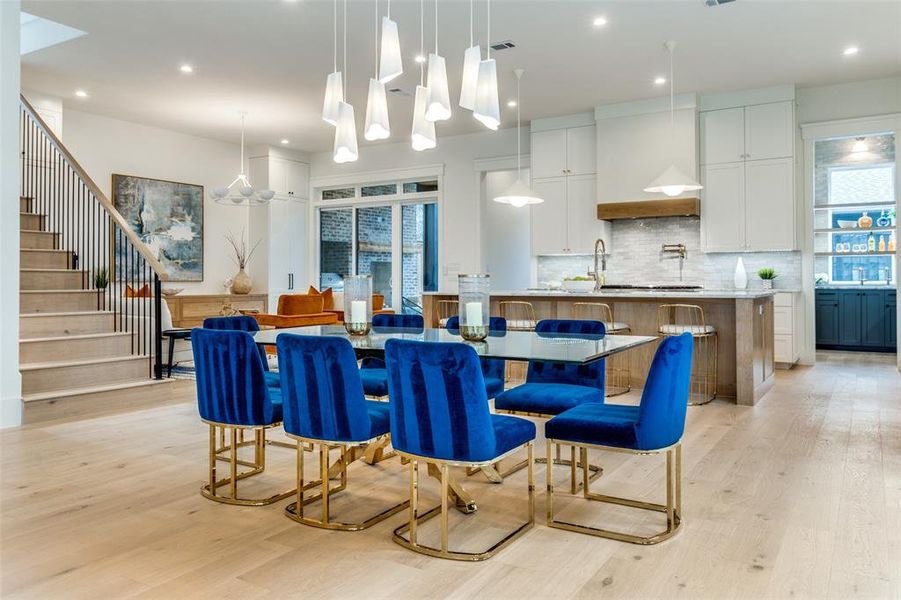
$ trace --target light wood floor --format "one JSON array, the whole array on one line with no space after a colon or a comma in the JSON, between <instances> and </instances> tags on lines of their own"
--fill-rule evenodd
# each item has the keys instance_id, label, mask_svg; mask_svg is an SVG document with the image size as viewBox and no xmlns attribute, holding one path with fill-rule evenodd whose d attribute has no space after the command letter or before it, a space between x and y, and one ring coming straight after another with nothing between
<instances>
[{"instance_id":1,"label":"light wood floor","mask_svg":"<svg viewBox=\"0 0 901 600\"><path fill-rule=\"evenodd\" d=\"M165 387L187 402L128 414L2 432L2 597L59 598L433 598L437 597L798 598L901 597L901 379L890 356L824 353L816 367L779 372L774 389L753 409L722 402L690 408L684 451L684 528L675 538L657 546L639 547L544 527L543 467L536 468L538 525L510 548L486 563L470 564L433 559L406 551L391 541L391 530L405 519L405 512L365 532L329 532L299 525L282 516L283 504L253 509L220 505L201 498L199 488L206 475L207 431L196 416L190 382ZM525 471L496 486L477 476L466 481L481 506L476 515L451 514L451 543L469 547L494 540L525 513ZM349 490L335 497L334 507L339 517L350 518L372 512L406 493L407 472L394 460L371 467L358 462L351 469ZM663 491L661 459L598 454L606 473L592 487L658 499ZM600 510L576 498L560 502L563 516L646 530L657 523L639 519L626 509ZM269 455L271 467L256 490L290 488L293 452L272 447ZM435 482L425 480L425 506L437 502ZM559 467L554 473L559 484L566 483L567 472Z\"/></svg>"}]
</instances>

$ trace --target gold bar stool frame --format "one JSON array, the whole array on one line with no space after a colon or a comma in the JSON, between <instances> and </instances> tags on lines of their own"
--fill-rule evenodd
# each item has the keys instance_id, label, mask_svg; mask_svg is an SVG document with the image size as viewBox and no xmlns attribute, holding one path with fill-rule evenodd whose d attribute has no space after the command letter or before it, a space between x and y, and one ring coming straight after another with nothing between
<instances>
[{"instance_id":1,"label":"gold bar stool frame","mask_svg":"<svg viewBox=\"0 0 901 600\"><path fill-rule=\"evenodd\" d=\"M716 378L717 364L717 332L713 326L706 324L705 315L702 307L688 304L666 304L658 306L657 317L658 333L664 336L675 336L689 331L694 339L694 349L689 400L688 405L702 405L711 402L716 396L717 382Z\"/></svg>"},{"instance_id":2,"label":"gold bar stool frame","mask_svg":"<svg viewBox=\"0 0 901 600\"><path fill-rule=\"evenodd\" d=\"M572 319L600 321L604 323L607 335L627 335L631 334L630 324L615 321L612 307L605 303L577 302L572 304ZM630 360L631 354L623 351L608 358L606 368L606 396L610 397L628 393L631 389L631 369Z\"/></svg>"},{"instance_id":3,"label":"gold bar stool frame","mask_svg":"<svg viewBox=\"0 0 901 600\"><path fill-rule=\"evenodd\" d=\"M622 541L645 545L656 544L672 537L681 526L681 442L663 449L648 451L587 444L574 444L548 438L547 443L547 456L551 457L552 445L559 451L560 445L570 445L574 452L577 448L582 457L583 497L588 500L642 509L666 514L666 528L661 532L648 536L641 536L558 520L555 516L554 501L554 486L550 468L548 469L546 502L547 526ZM659 504L590 492L589 487L590 480L587 466L587 452L589 448L602 451L621 452L636 455L666 454L666 504Z\"/></svg>"},{"instance_id":4,"label":"gold bar stool frame","mask_svg":"<svg viewBox=\"0 0 901 600\"><path fill-rule=\"evenodd\" d=\"M498 306L501 318L506 319L508 331L534 331L537 323L533 306L530 302L520 301L501 301ZM507 361L506 374L506 382L525 380L525 363L521 361Z\"/></svg>"},{"instance_id":5,"label":"gold bar stool frame","mask_svg":"<svg viewBox=\"0 0 901 600\"><path fill-rule=\"evenodd\" d=\"M458 314L459 310L459 304L457 301L447 300L439 300L437 303L437 308L438 324L440 328L445 328L449 318Z\"/></svg>"}]
</instances>

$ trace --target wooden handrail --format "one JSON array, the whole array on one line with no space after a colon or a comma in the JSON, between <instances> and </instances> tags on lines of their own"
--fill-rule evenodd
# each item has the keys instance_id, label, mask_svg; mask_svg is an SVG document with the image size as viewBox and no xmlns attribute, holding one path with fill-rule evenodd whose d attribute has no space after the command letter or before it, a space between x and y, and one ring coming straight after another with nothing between
<instances>
[{"instance_id":1,"label":"wooden handrail","mask_svg":"<svg viewBox=\"0 0 901 600\"><path fill-rule=\"evenodd\" d=\"M47 125L24 96L20 94L20 102L22 106L55 149L60 153L115 223L156 274L161 281L169 281L168 272L128 225L123 217L97 185L81 166Z\"/></svg>"}]
</instances>

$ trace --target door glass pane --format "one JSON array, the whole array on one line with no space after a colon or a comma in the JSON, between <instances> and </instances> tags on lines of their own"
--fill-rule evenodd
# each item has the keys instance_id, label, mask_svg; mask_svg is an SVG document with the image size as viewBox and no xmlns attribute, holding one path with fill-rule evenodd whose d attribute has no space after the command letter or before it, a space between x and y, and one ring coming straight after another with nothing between
<instances>
[{"instance_id":1,"label":"door glass pane","mask_svg":"<svg viewBox=\"0 0 901 600\"><path fill-rule=\"evenodd\" d=\"M320 289L332 287L337 291L343 291L343 277L352 272L352 209L320 210Z\"/></svg>"},{"instance_id":2,"label":"door glass pane","mask_svg":"<svg viewBox=\"0 0 901 600\"><path fill-rule=\"evenodd\" d=\"M357 209L357 274L368 274L373 276L373 292L384 296L384 307L393 307L391 285L392 287L392 206L378 206L376 207L362 207Z\"/></svg>"},{"instance_id":3,"label":"door glass pane","mask_svg":"<svg viewBox=\"0 0 901 600\"><path fill-rule=\"evenodd\" d=\"M403 313L422 313L422 291L437 291L437 273L438 269L437 252L437 205L433 203L404 205L402 209L402 236L403 258L402 273Z\"/></svg>"}]
</instances>

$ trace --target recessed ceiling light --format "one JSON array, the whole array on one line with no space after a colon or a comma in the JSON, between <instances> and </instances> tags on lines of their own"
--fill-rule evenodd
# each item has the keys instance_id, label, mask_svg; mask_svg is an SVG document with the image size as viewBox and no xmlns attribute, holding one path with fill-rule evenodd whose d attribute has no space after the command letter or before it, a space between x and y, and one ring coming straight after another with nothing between
<instances>
[{"instance_id":1,"label":"recessed ceiling light","mask_svg":"<svg viewBox=\"0 0 901 600\"><path fill-rule=\"evenodd\" d=\"M281 139L280 142L282 145L286 145L290 143L288 139Z\"/></svg>"},{"instance_id":2,"label":"recessed ceiling light","mask_svg":"<svg viewBox=\"0 0 901 600\"><path fill-rule=\"evenodd\" d=\"M182 64L180 67L180 71L184 73L192 73L193 71L193 67L189 64Z\"/></svg>"},{"instance_id":3,"label":"recessed ceiling light","mask_svg":"<svg viewBox=\"0 0 901 600\"><path fill-rule=\"evenodd\" d=\"M419 54L417 55L416 55L414 59L416 63L423 63L425 62L425 58L423 55Z\"/></svg>"},{"instance_id":4,"label":"recessed ceiling light","mask_svg":"<svg viewBox=\"0 0 901 600\"><path fill-rule=\"evenodd\" d=\"M666 78L661 76L659 76L654 79L654 84L657 85L662 85L666 83Z\"/></svg>"},{"instance_id":5,"label":"recessed ceiling light","mask_svg":"<svg viewBox=\"0 0 901 600\"><path fill-rule=\"evenodd\" d=\"M849 56L855 55L859 52L859 48L856 46L850 46L846 48L845 48L842 55Z\"/></svg>"},{"instance_id":6,"label":"recessed ceiling light","mask_svg":"<svg viewBox=\"0 0 901 600\"><path fill-rule=\"evenodd\" d=\"M86 91L82 90L75 90L75 95L80 98L86 98L88 97L88 93Z\"/></svg>"},{"instance_id":7,"label":"recessed ceiling light","mask_svg":"<svg viewBox=\"0 0 901 600\"><path fill-rule=\"evenodd\" d=\"M517 106L517 102L515 100L511 100L507 102L507 106L512 108Z\"/></svg>"},{"instance_id":8,"label":"recessed ceiling light","mask_svg":"<svg viewBox=\"0 0 901 600\"><path fill-rule=\"evenodd\" d=\"M607 18L602 16L594 17L593 24L596 27L601 27L606 26L608 22Z\"/></svg>"}]
</instances>

